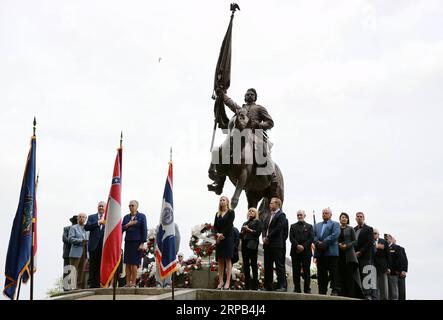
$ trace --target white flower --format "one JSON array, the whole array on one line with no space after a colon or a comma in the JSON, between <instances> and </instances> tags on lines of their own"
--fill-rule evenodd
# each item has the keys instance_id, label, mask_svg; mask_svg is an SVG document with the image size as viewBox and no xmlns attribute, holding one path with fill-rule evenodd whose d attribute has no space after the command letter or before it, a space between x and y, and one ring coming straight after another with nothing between
<instances>
[{"instance_id":1,"label":"white flower","mask_svg":"<svg viewBox=\"0 0 443 320\"><path fill-rule=\"evenodd\" d=\"M152 238L155 239L156 235L156 229L154 228L150 228L148 232L148 239Z\"/></svg>"},{"instance_id":2,"label":"white flower","mask_svg":"<svg viewBox=\"0 0 443 320\"><path fill-rule=\"evenodd\" d=\"M197 225L192 228L192 235L198 237L201 235L201 231L205 226L205 224L199 224L201 225Z\"/></svg>"},{"instance_id":3,"label":"white flower","mask_svg":"<svg viewBox=\"0 0 443 320\"><path fill-rule=\"evenodd\" d=\"M240 278L241 271L238 269L234 267L233 267L231 272L232 276L232 277L235 281L237 278Z\"/></svg>"}]
</instances>

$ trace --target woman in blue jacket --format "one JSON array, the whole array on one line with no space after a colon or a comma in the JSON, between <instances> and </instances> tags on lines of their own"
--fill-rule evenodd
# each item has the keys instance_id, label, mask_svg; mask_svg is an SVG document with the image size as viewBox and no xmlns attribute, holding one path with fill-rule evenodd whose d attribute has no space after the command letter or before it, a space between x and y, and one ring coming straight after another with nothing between
<instances>
[{"instance_id":1,"label":"woman in blue jacket","mask_svg":"<svg viewBox=\"0 0 443 320\"><path fill-rule=\"evenodd\" d=\"M126 287L135 287L136 285L137 270L141 263L142 255L144 244L147 240L147 223L145 214L138 212L138 201L132 199L129 203L129 207L130 213L124 216L122 223L122 231L126 233L125 237L124 258L124 262L126 265Z\"/></svg>"}]
</instances>

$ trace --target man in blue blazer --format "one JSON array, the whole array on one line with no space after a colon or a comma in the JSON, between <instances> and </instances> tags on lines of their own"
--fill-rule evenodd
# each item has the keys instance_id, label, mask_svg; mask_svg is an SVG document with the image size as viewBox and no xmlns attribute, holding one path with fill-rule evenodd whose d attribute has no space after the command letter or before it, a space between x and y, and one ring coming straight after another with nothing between
<instances>
[{"instance_id":1,"label":"man in blue blazer","mask_svg":"<svg viewBox=\"0 0 443 320\"><path fill-rule=\"evenodd\" d=\"M266 219L263 224L263 236L264 261L265 281L264 285L266 290L271 291L273 290L273 266L275 262L278 283L276 291L283 292L287 291L287 284L285 268L285 263L286 241L288 233L288 222L285 215L281 209L281 200L275 196L270 202L270 206L271 214Z\"/></svg>"},{"instance_id":2,"label":"man in blue blazer","mask_svg":"<svg viewBox=\"0 0 443 320\"><path fill-rule=\"evenodd\" d=\"M97 213L89 216L85 228L85 230L90 232L88 245L89 259L89 274L88 283L90 288L100 288L100 275L101 261L102 251L104 232L104 216L106 205L105 201L99 201L97 209Z\"/></svg>"},{"instance_id":3,"label":"man in blue blazer","mask_svg":"<svg viewBox=\"0 0 443 320\"><path fill-rule=\"evenodd\" d=\"M338 244L338 240L340 233L340 227L339 223L331 220L332 212L329 207L322 210L323 221L316 224L314 228L314 237L315 251L314 256L317 260L318 282L319 294L326 294L327 292L329 280L330 278L332 291L331 294L335 296L339 294L340 289L338 281L338 259L339 253Z\"/></svg>"},{"instance_id":4,"label":"man in blue blazer","mask_svg":"<svg viewBox=\"0 0 443 320\"><path fill-rule=\"evenodd\" d=\"M76 289L85 289L84 277L85 279L84 266L86 261L87 255L87 244L88 234L84 228L87 217L86 213L78 213L78 223L72 226L69 231L68 239L71 244L70 254L69 255L70 261L70 265L74 267L76 272L76 283L74 284L71 282L72 287Z\"/></svg>"}]
</instances>

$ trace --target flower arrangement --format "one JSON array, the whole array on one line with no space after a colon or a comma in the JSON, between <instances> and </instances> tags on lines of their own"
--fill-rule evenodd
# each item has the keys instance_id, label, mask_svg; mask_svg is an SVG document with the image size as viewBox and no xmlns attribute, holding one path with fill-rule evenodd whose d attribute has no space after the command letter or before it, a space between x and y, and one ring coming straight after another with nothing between
<instances>
[{"instance_id":1,"label":"flower arrangement","mask_svg":"<svg viewBox=\"0 0 443 320\"><path fill-rule=\"evenodd\" d=\"M155 272L156 274L156 264L155 262L151 262L146 268L144 268L139 280L138 285L140 287L155 287L156 285Z\"/></svg>"},{"instance_id":2,"label":"flower arrangement","mask_svg":"<svg viewBox=\"0 0 443 320\"><path fill-rule=\"evenodd\" d=\"M215 248L215 242L216 244L215 238L214 229L212 225L208 223L198 225L193 228L191 237L189 245L194 254L200 257L204 257L211 256Z\"/></svg>"},{"instance_id":3,"label":"flower arrangement","mask_svg":"<svg viewBox=\"0 0 443 320\"><path fill-rule=\"evenodd\" d=\"M175 274L175 283L177 287L189 288L191 285L191 280L190 275L191 271L187 268L187 265L183 264L184 265L178 264L177 263L177 268Z\"/></svg>"}]
</instances>

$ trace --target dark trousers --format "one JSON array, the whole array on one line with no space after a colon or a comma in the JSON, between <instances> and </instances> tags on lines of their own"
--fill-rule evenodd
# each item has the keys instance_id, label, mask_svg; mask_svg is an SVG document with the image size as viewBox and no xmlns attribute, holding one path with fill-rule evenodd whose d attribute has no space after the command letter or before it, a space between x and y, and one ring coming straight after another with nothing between
<instances>
[{"instance_id":1,"label":"dark trousers","mask_svg":"<svg viewBox=\"0 0 443 320\"><path fill-rule=\"evenodd\" d=\"M258 289L258 271L257 258L258 250L254 250L245 248L242 248L243 268L243 270L245 278L245 289L247 290L251 289L256 290ZM252 268L252 282L251 279L250 272Z\"/></svg>"},{"instance_id":2,"label":"dark trousers","mask_svg":"<svg viewBox=\"0 0 443 320\"><path fill-rule=\"evenodd\" d=\"M297 255L291 256L292 264L293 279L294 287L294 291L300 293L301 291L300 277L303 276L304 284L304 292L306 293L311 291L310 286L311 277L310 274L311 256L307 256L306 254L295 254ZM301 274L301 270L303 270L303 274Z\"/></svg>"},{"instance_id":3,"label":"dark trousers","mask_svg":"<svg viewBox=\"0 0 443 320\"><path fill-rule=\"evenodd\" d=\"M318 281L319 294L326 294L327 292L329 281L330 279L331 284L332 292L337 293L340 291L338 280L338 256L318 256L317 259Z\"/></svg>"},{"instance_id":4,"label":"dark trousers","mask_svg":"<svg viewBox=\"0 0 443 320\"><path fill-rule=\"evenodd\" d=\"M285 248L274 248L264 245L264 267L265 277L264 284L265 288L269 290L273 290L273 266L275 262L276 271L278 284L277 283L278 288L286 288L286 280L285 263L284 265L285 259Z\"/></svg>"},{"instance_id":5,"label":"dark trousers","mask_svg":"<svg viewBox=\"0 0 443 320\"><path fill-rule=\"evenodd\" d=\"M338 274L340 290L340 295L348 297L356 297L355 290L355 283L354 274L357 267L359 266L355 263L346 263L346 257L344 256L339 258L338 267Z\"/></svg>"},{"instance_id":6,"label":"dark trousers","mask_svg":"<svg viewBox=\"0 0 443 320\"><path fill-rule=\"evenodd\" d=\"M102 246L100 243L97 246L96 250L92 251L89 252L89 277L88 284L90 288L100 288L100 274L101 262L102 250Z\"/></svg>"},{"instance_id":7,"label":"dark trousers","mask_svg":"<svg viewBox=\"0 0 443 320\"><path fill-rule=\"evenodd\" d=\"M406 291L405 278L403 277L404 278L399 277L398 282L398 300L406 300Z\"/></svg>"}]
</instances>

